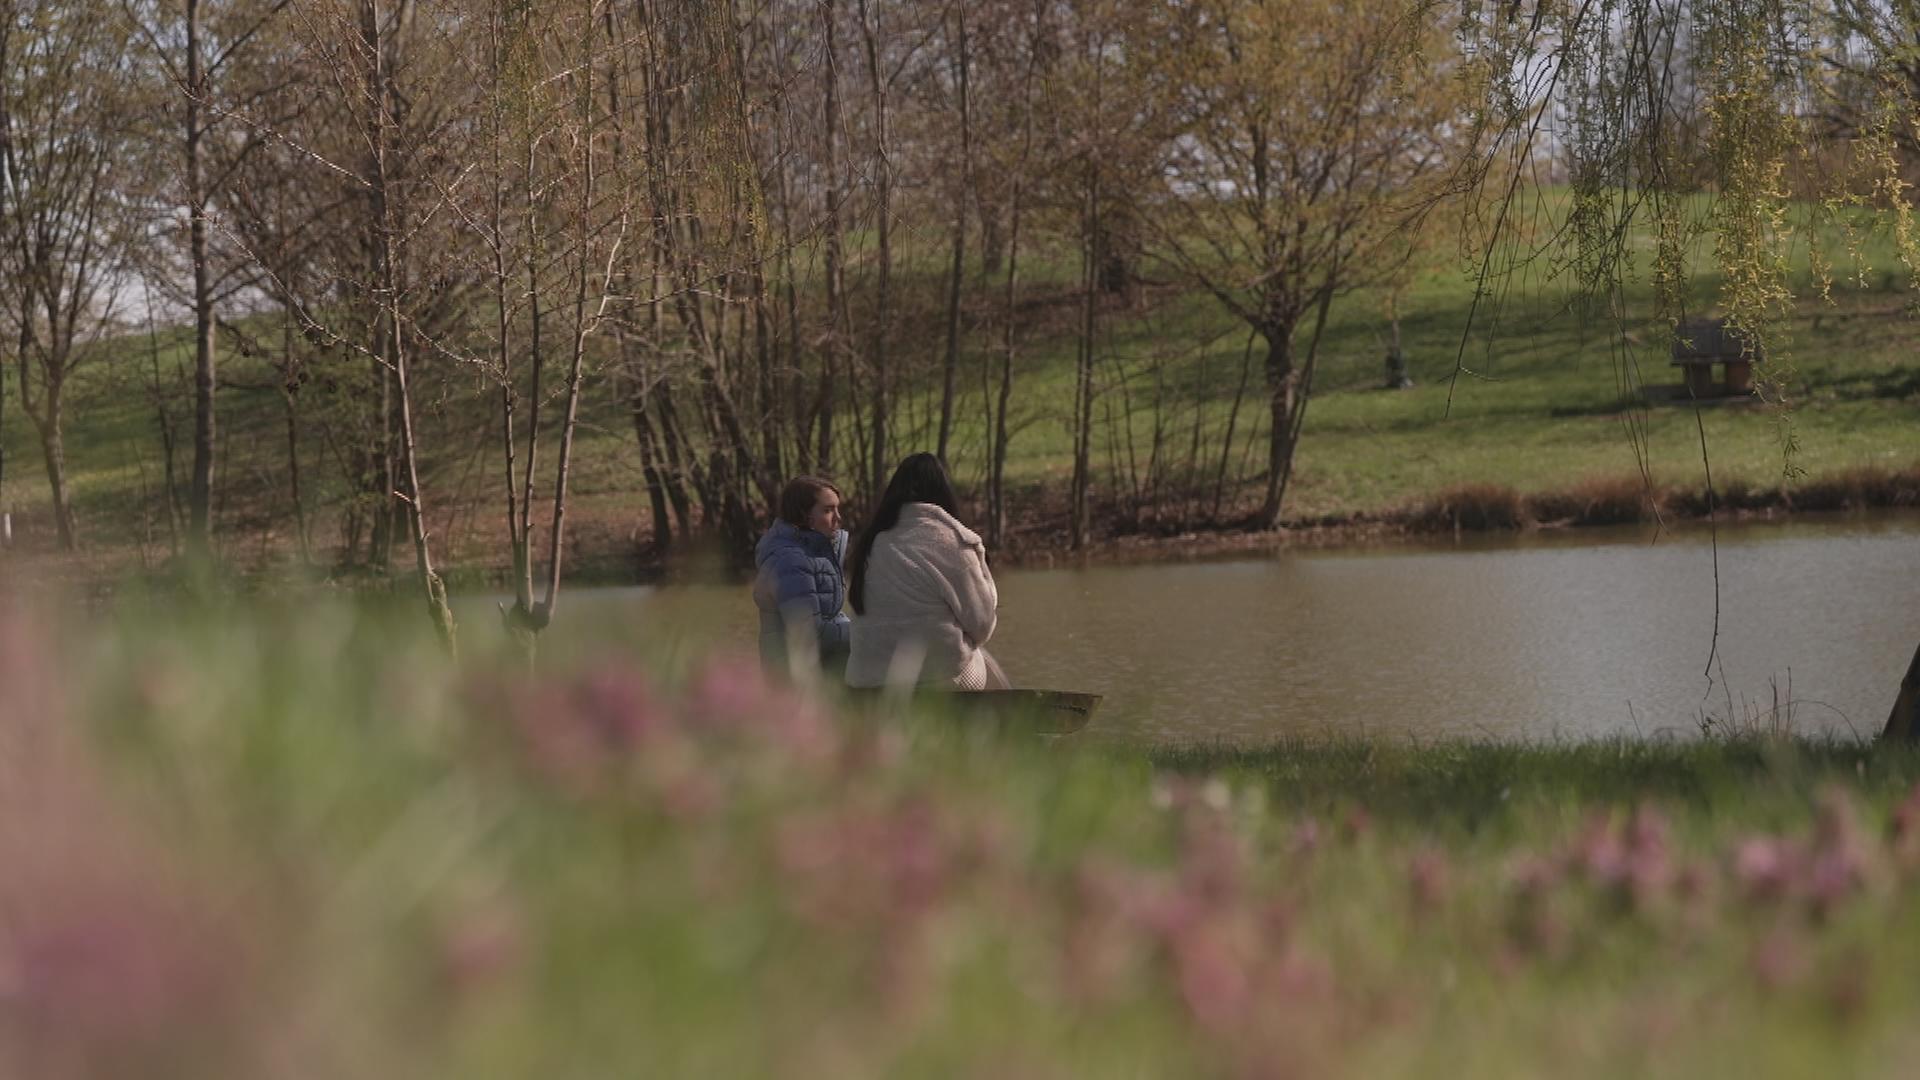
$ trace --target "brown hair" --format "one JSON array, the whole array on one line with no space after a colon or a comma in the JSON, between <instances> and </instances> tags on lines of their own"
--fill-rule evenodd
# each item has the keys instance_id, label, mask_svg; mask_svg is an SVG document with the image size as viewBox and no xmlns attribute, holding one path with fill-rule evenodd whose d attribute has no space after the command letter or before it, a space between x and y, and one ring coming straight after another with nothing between
<instances>
[{"instance_id":1,"label":"brown hair","mask_svg":"<svg viewBox=\"0 0 1920 1080\"><path fill-rule=\"evenodd\" d=\"M780 519L797 528L808 528L810 514L822 491L830 491L844 500L844 496L833 482L815 476L796 476L788 481L781 492L778 509Z\"/></svg>"}]
</instances>

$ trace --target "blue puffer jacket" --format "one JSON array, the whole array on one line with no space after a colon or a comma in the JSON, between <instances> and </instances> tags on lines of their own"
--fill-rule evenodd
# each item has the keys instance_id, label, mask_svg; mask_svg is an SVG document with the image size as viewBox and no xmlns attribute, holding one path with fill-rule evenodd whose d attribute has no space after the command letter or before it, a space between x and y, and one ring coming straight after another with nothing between
<instances>
[{"instance_id":1,"label":"blue puffer jacket","mask_svg":"<svg viewBox=\"0 0 1920 1080\"><path fill-rule=\"evenodd\" d=\"M844 530L830 537L780 521L776 521L756 546L757 574L752 595L760 612L760 650L764 662L781 670L787 665L787 626L811 626L819 655L824 659L843 658L849 643L849 618L843 610L845 591L842 569L848 538Z\"/></svg>"}]
</instances>

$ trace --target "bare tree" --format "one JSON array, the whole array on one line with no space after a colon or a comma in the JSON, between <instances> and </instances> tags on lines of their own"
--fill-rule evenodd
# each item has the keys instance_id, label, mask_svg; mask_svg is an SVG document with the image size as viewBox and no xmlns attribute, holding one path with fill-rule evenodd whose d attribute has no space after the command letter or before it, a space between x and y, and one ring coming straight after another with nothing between
<instances>
[{"instance_id":1,"label":"bare tree","mask_svg":"<svg viewBox=\"0 0 1920 1080\"><path fill-rule=\"evenodd\" d=\"M367 360L378 389L368 420L376 450L363 461L363 474L376 479L375 556L378 563L390 522L406 529L414 551L414 575L437 630L450 651L455 645L454 623L433 554L426 493L419 379L433 370L421 361L459 358L446 339L464 293L462 271L446 254L453 196L472 172L463 135L470 130L476 87L460 81L459 50L471 45L464 13L411 0L294 0L287 12L297 36L297 59L314 89L326 92L328 108L308 110L288 141L315 167L340 178L353 197L345 217L358 227L319 270L337 297L324 312L310 312L309 336ZM384 508L397 504L399 521Z\"/></svg>"},{"instance_id":2,"label":"bare tree","mask_svg":"<svg viewBox=\"0 0 1920 1080\"><path fill-rule=\"evenodd\" d=\"M286 442L288 494L302 562L313 563L307 487L303 481L302 448L303 415L317 351L311 332L322 282L313 270L330 240L327 224L347 207L348 199L338 185L310 182L303 162L280 143L268 141L233 170L221 196L227 208L227 231L241 243L249 260L258 268L257 286L277 308L278 346L260 349L274 363ZM296 91L284 96L296 99L305 97Z\"/></svg>"},{"instance_id":3,"label":"bare tree","mask_svg":"<svg viewBox=\"0 0 1920 1080\"><path fill-rule=\"evenodd\" d=\"M501 390L501 430L515 599L506 622L532 658L537 637L557 610L564 559L568 488L590 338L608 311L628 218L624 189L603 192L600 139L606 118L601 93L605 47L618 44L618 27L610 7L585 0L569 10L537 12L523 5L493 4L488 13L488 66L493 73L488 132L491 176L484 225L467 218L488 251L496 319L494 353ZM543 315L551 302L567 320L559 443L548 507L549 538L543 594L534 600L533 557L540 424L547 402L541 380L547 357L541 337ZM530 386L524 397L517 381L515 323L525 314ZM525 448L516 447L516 418L526 419ZM516 451L524 457L521 476L515 477ZM509 194L517 201L512 214L506 209ZM555 281L547 268L562 267ZM517 235L508 225L518 218Z\"/></svg>"},{"instance_id":4,"label":"bare tree","mask_svg":"<svg viewBox=\"0 0 1920 1080\"><path fill-rule=\"evenodd\" d=\"M989 460L987 473L988 545L995 548L1005 545L1007 533L1005 467L1012 432L1009 420L1018 337L1019 257L1022 228L1028 190L1028 173L1035 163L1036 132L1035 113L1036 84L1050 52L1047 5L1037 3L1015 12L1011 31L1012 49L1020 58L1013 72L1017 92L1006 113L1006 157L1000 165L1008 178L1008 227L1005 240L1000 361L998 379L990 412Z\"/></svg>"},{"instance_id":5,"label":"bare tree","mask_svg":"<svg viewBox=\"0 0 1920 1080\"><path fill-rule=\"evenodd\" d=\"M268 92L263 69L245 62L287 0L187 0L175 5L147 0L120 0L122 11L166 81L173 106L163 113L178 118L174 147L178 154L178 185L161 196L181 209L186 220L185 255L191 275L187 299L193 313L195 332L193 461L191 466L187 539L189 551L204 557L208 552L216 438L217 344L218 309L223 298L251 285L248 261L218 249L213 207L247 158L263 144L261 129L241 130L228 139L229 114L236 103L252 101Z\"/></svg>"},{"instance_id":6,"label":"bare tree","mask_svg":"<svg viewBox=\"0 0 1920 1080\"><path fill-rule=\"evenodd\" d=\"M869 489L876 497L883 490L890 468L888 440L890 393L889 321L892 315L893 231L894 222L893 167L889 150L889 104L892 76L882 63L878 12L870 13L868 0L855 0L871 94L873 147L872 166L875 179L876 204L874 208L878 262L868 361L873 379L869 409L871 439Z\"/></svg>"},{"instance_id":7,"label":"bare tree","mask_svg":"<svg viewBox=\"0 0 1920 1080\"><path fill-rule=\"evenodd\" d=\"M1131 48L1172 86L1181 126L1168 146L1160 188L1139 217L1151 225L1163 256L1263 338L1270 430L1262 524L1275 528L1305 413L1319 337L1331 299L1392 265L1398 231L1450 176L1459 140L1469 133L1467 83L1451 77L1447 32L1434 12L1389 0L1367 0L1360 10L1316 0L1211 0L1159 12L1165 17L1138 21ZM1309 321L1313 327L1303 357L1296 352L1296 333Z\"/></svg>"},{"instance_id":8,"label":"bare tree","mask_svg":"<svg viewBox=\"0 0 1920 1080\"><path fill-rule=\"evenodd\" d=\"M823 228L825 256L825 282L828 328L824 350L825 364L818 391L818 440L815 458L817 470L830 475L833 471L833 427L836 397L851 334L844 271L842 204L844 200L838 151L842 122L839 93L838 36L835 0L822 0L819 6L823 40L823 63L821 74L824 113L823 132L825 187L825 217Z\"/></svg>"},{"instance_id":9,"label":"bare tree","mask_svg":"<svg viewBox=\"0 0 1920 1080\"><path fill-rule=\"evenodd\" d=\"M5 5L0 41L0 200L5 276L13 296L6 310L17 351L21 406L38 431L47 471L59 544L70 551L78 542L66 472L64 426L67 385L73 371L91 356L90 346L108 324L131 230L127 201L112 182L116 167L128 157L127 128L132 105L125 36L107 12L84 5Z\"/></svg>"},{"instance_id":10,"label":"bare tree","mask_svg":"<svg viewBox=\"0 0 1920 1080\"><path fill-rule=\"evenodd\" d=\"M968 217L967 208L972 195L972 128L971 59L965 6L958 6L951 21L953 29L949 36L958 132L958 163L957 182L951 186L952 240L945 325L946 329L941 386L940 413L936 454L944 461L948 460L955 400L955 379L959 364L962 281L965 270L966 240Z\"/></svg>"}]
</instances>

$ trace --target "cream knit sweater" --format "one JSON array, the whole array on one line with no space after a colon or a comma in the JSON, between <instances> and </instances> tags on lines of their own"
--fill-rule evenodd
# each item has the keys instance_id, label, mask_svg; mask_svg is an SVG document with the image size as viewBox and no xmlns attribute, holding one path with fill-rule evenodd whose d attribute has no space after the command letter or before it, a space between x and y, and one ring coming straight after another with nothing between
<instances>
[{"instance_id":1,"label":"cream knit sweater","mask_svg":"<svg viewBox=\"0 0 1920 1080\"><path fill-rule=\"evenodd\" d=\"M993 633L997 622L997 590L987 566L982 539L938 506L911 502L902 508L897 524L876 536L864 571L863 612L854 615L846 680L854 688L911 683L980 691L1005 682L983 647Z\"/></svg>"}]
</instances>

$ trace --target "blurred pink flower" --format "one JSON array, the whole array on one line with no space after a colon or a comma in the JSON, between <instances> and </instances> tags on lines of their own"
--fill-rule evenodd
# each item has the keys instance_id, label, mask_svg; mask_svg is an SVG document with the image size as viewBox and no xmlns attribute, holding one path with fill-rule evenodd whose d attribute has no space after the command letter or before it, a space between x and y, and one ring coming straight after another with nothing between
<instances>
[{"instance_id":1,"label":"blurred pink flower","mask_svg":"<svg viewBox=\"0 0 1920 1080\"><path fill-rule=\"evenodd\" d=\"M492 983L521 965L526 950L522 923L516 911L503 902L494 901L466 909L446 921L440 930L441 971L455 990L472 990Z\"/></svg>"},{"instance_id":2,"label":"blurred pink flower","mask_svg":"<svg viewBox=\"0 0 1920 1080\"><path fill-rule=\"evenodd\" d=\"M1668 837L1670 830L1666 818L1650 805L1642 804L1631 815L1625 827L1628 861L1626 886L1636 907L1645 910L1665 899L1671 888L1676 872Z\"/></svg>"},{"instance_id":3,"label":"blurred pink flower","mask_svg":"<svg viewBox=\"0 0 1920 1080\"><path fill-rule=\"evenodd\" d=\"M1755 945L1749 960L1755 975L1763 989L1780 990L1796 982L1804 975L1807 964L1805 950L1799 941L1782 929L1777 929L1770 932Z\"/></svg>"},{"instance_id":4,"label":"blurred pink flower","mask_svg":"<svg viewBox=\"0 0 1920 1080\"><path fill-rule=\"evenodd\" d=\"M1415 854L1410 863L1408 873L1411 897L1416 915L1429 914L1444 906L1451 889L1449 862L1441 852L1424 850Z\"/></svg>"},{"instance_id":5,"label":"blurred pink flower","mask_svg":"<svg viewBox=\"0 0 1920 1080\"><path fill-rule=\"evenodd\" d=\"M1308 818L1298 824L1294 829L1292 841L1293 850L1296 855L1311 855L1317 850L1320 842L1320 829L1316 820Z\"/></svg>"},{"instance_id":6,"label":"blurred pink flower","mask_svg":"<svg viewBox=\"0 0 1920 1080\"><path fill-rule=\"evenodd\" d=\"M890 906L898 913L918 913L933 906L944 897L952 883L950 850L947 836L932 801L916 796L893 809L882 832L884 849L878 853L887 869Z\"/></svg>"},{"instance_id":7,"label":"blurred pink flower","mask_svg":"<svg viewBox=\"0 0 1920 1080\"><path fill-rule=\"evenodd\" d=\"M1681 866L1675 878L1674 885L1675 894L1683 900L1698 901L1707 897L1715 881L1713 864L1696 861L1691 861Z\"/></svg>"},{"instance_id":8,"label":"blurred pink flower","mask_svg":"<svg viewBox=\"0 0 1920 1080\"><path fill-rule=\"evenodd\" d=\"M1773 836L1750 836L1739 841L1734 850L1733 875L1751 898L1775 900L1785 897L1798 879L1802 856L1787 840Z\"/></svg>"},{"instance_id":9,"label":"blurred pink flower","mask_svg":"<svg viewBox=\"0 0 1920 1080\"><path fill-rule=\"evenodd\" d=\"M1861 889L1865 881L1865 871L1862 864L1847 851L1818 851L1813 857L1807 873L1807 892L1816 914L1828 915Z\"/></svg>"},{"instance_id":10,"label":"blurred pink flower","mask_svg":"<svg viewBox=\"0 0 1920 1080\"><path fill-rule=\"evenodd\" d=\"M1574 841L1573 860L1590 883L1612 892L1642 911L1664 900L1676 874L1668 840L1669 829L1665 817L1650 805L1641 804L1619 823L1609 815L1595 814Z\"/></svg>"},{"instance_id":11,"label":"blurred pink flower","mask_svg":"<svg viewBox=\"0 0 1920 1080\"><path fill-rule=\"evenodd\" d=\"M1234 898L1241 889L1245 858L1240 837L1218 818L1199 819L1189 818L1186 825L1180 868L1183 887L1197 899L1209 905L1220 905Z\"/></svg>"},{"instance_id":12,"label":"blurred pink flower","mask_svg":"<svg viewBox=\"0 0 1920 1080\"><path fill-rule=\"evenodd\" d=\"M727 788L725 781L716 773L695 768L684 771L664 781L660 791L660 805L670 817L682 822L692 822L708 819L726 804Z\"/></svg>"},{"instance_id":13,"label":"blurred pink flower","mask_svg":"<svg viewBox=\"0 0 1920 1080\"><path fill-rule=\"evenodd\" d=\"M1364 806L1355 806L1344 816L1342 832L1344 839L1351 843L1360 841L1371 833L1373 826L1372 817Z\"/></svg>"},{"instance_id":14,"label":"blurred pink flower","mask_svg":"<svg viewBox=\"0 0 1920 1080\"><path fill-rule=\"evenodd\" d=\"M15 1019L0 1036L19 1034L40 1064L37 1075L108 1075L166 1059L169 1048L238 1048L249 1036L237 1017L250 998L249 919L228 901L218 904L195 868L175 864L166 844L155 842L142 818L107 795L105 777L67 715L53 681L59 669L8 620L0 620L0 725L0 1012Z\"/></svg>"},{"instance_id":15,"label":"blurred pink flower","mask_svg":"<svg viewBox=\"0 0 1920 1080\"><path fill-rule=\"evenodd\" d=\"M1529 854L1516 860L1507 871L1514 887L1507 925L1518 956L1539 953L1558 955L1564 950L1569 938L1569 927L1554 901L1554 890L1560 885L1567 872L1563 860Z\"/></svg>"},{"instance_id":16,"label":"blurred pink flower","mask_svg":"<svg viewBox=\"0 0 1920 1080\"><path fill-rule=\"evenodd\" d=\"M912 924L945 906L960 882L953 837L957 834L928 799L912 797L900 803L813 811L782 823L775 833L775 858L785 880L783 895L797 913L820 928L838 931L872 929L876 924Z\"/></svg>"},{"instance_id":17,"label":"blurred pink flower","mask_svg":"<svg viewBox=\"0 0 1920 1080\"><path fill-rule=\"evenodd\" d=\"M506 702L512 726L518 734L534 767L578 796L604 790L632 763L639 746L659 740L673 725L672 715L638 674L607 667L570 680L505 683L484 677L473 682L467 694L484 708L493 708L496 697Z\"/></svg>"},{"instance_id":18,"label":"blurred pink flower","mask_svg":"<svg viewBox=\"0 0 1920 1080\"><path fill-rule=\"evenodd\" d=\"M1558 860L1544 856L1529 854L1520 857L1509 865L1508 875L1516 891L1522 895L1535 896L1545 893L1558 885L1563 877L1562 865Z\"/></svg>"},{"instance_id":19,"label":"blurred pink flower","mask_svg":"<svg viewBox=\"0 0 1920 1080\"><path fill-rule=\"evenodd\" d=\"M1209 922L1191 922L1172 934L1168 943L1182 1000L1201 1027L1216 1033L1228 1031L1238 1025L1246 1013L1249 1000L1249 981L1244 962L1248 957L1247 951L1236 948L1226 928Z\"/></svg>"},{"instance_id":20,"label":"blurred pink flower","mask_svg":"<svg viewBox=\"0 0 1920 1080\"><path fill-rule=\"evenodd\" d=\"M1629 852L1611 818L1604 814L1595 813L1574 840L1573 862L1590 881L1607 886L1617 885L1624 881L1628 870Z\"/></svg>"},{"instance_id":21,"label":"blurred pink flower","mask_svg":"<svg viewBox=\"0 0 1920 1080\"><path fill-rule=\"evenodd\" d=\"M1154 884L1141 872L1098 854L1084 856L1072 871L1064 907L1065 937L1060 958L1067 992L1079 999L1091 1003L1103 1002L1118 994L1139 956L1140 935L1136 932L1154 905Z\"/></svg>"},{"instance_id":22,"label":"blurred pink flower","mask_svg":"<svg viewBox=\"0 0 1920 1080\"><path fill-rule=\"evenodd\" d=\"M777 686L769 681L757 660L723 657L708 662L697 674L685 695L688 718L697 730L711 729L760 734L773 740L781 749L810 764L824 764L840 754L836 728L818 702L789 687Z\"/></svg>"},{"instance_id":23,"label":"blurred pink flower","mask_svg":"<svg viewBox=\"0 0 1920 1080\"><path fill-rule=\"evenodd\" d=\"M1866 887L1875 872L1873 852L1866 840L1852 798L1841 788L1827 788L1818 797L1808 881L1809 891L1817 912L1824 915Z\"/></svg>"},{"instance_id":24,"label":"blurred pink flower","mask_svg":"<svg viewBox=\"0 0 1920 1080\"><path fill-rule=\"evenodd\" d=\"M600 746L611 752L627 752L640 745L670 723L669 715L656 698L646 679L628 668L601 667L577 678L570 684L567 703L581 723L596 735Z\"/></svg>"},{"instance_id":25,"label":"blurred pink flower","mask_svg":"<svg viewBox=\"0 0 1920 1080\"><path fill-rule=\"evenodd\" d=\"M174 900L144 890L133 882L87 884L45 881L11 904L13 924L3 953L12 1004L42 1037L107 1051L218 1023L223 1000L230 1005L236 957L206 919Z\"/></svg>"}]
</instances>

